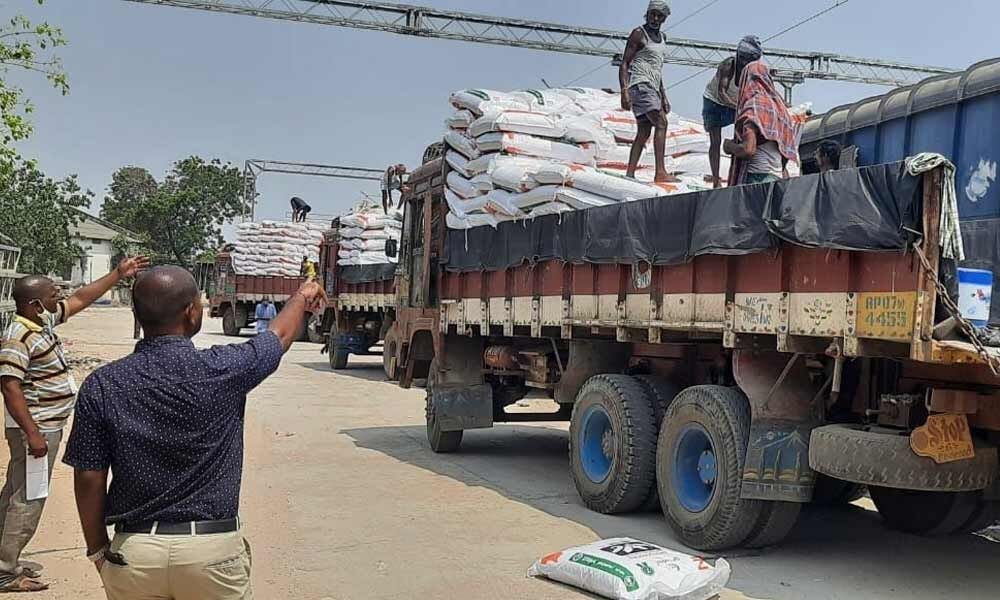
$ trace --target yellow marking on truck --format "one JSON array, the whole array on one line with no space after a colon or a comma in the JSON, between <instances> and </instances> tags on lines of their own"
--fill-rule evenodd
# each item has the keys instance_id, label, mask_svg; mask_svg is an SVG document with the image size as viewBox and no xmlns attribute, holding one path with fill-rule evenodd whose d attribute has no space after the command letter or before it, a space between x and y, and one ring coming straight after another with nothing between
<instances>
[{"instance_id":1,"label":"yellow marking on truck","mask_svg":"<svg viewBox=\"0 0 1000 600\"><path fill-rule=\"evenodd\" d=\"M917 292L887 293L859 293L857 302L858 310L856 332L856 337L889 340L910 340L913 335L917 297Z\"/></svg>"}]
</instances>

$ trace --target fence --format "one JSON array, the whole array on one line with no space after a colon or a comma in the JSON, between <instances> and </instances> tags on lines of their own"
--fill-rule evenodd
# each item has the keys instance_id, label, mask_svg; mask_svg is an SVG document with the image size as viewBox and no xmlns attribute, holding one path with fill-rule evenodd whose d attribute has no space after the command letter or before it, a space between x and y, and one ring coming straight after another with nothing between
<instances>
[{"instance_id":1,"label":"fence","mask_svg":"<svg viewBox=\"0 0 1000 600\"><path fill-rule=\"evenodd\" d=\"M18 277L17 270L21 249L9 244L9 239L0 236L0 331L5 330L12 319L15 312L15 306L12 296L14 283Z\"/></svg>"}]
</instances>

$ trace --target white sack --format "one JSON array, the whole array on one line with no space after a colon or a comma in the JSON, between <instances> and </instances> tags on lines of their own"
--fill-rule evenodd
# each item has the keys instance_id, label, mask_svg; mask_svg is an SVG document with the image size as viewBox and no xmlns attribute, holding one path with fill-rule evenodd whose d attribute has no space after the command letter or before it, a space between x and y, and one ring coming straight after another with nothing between
<instances>
[{"instance_id":1,"label":"white sack","mask_svg":"<svg viewBox=\"0 0 1000 600\"><path fill-rule=\"evenodd\" d=\"M464 199L476 198L484 193L478 189L476 185L468 179L464 177L457 171L450 171L447 176L447 187L453 192Z\"/></svg>"},{"instance_id":2,"label":"white sack","mask_svg":"<svg viewBox=\"0 0 1000 600\"><path fill-rule=\"evenodd\" d=\"M526 103L518 100L510 94L493 90L477 89L468 89L455 92L450 97L450 103L458 109L465 109L471 111L475 116L480 116L490 111L513 110L530 110L530 106Z\"/></svg>"},{"instance_id":3,"label":"white sack","mask_svg":"<svg viewBox=\"0 0 1000 600\"><path fill-rule=\"evenodd\" d=\"M471 176L467 168L469 163L469 159L453 150L450 149L445 152L445 160L450 167L461 174L462 176L467 178Z\"/></svg>"},{"instance_id":4,"label":"white sack","mask_svg":"<svg viewBox=\"0 0 1000 600\"><path fill-rule=\"evenodd\" d=\"M477 138L475 143L482 153L502 151L510 155L535 157L573 163L588 164L594 164L594 149L588 145L573 145L516 133L499 133L495 132L486 134Z\"/></svg>"},{"instance_id":5,"label":"white sack","mask_svg":"<svg viewBox=\"0 0 1000 600\"><path fill-rule=\"evenodd\" d=\"M542 576L614 600L706 600L721 593L730 578L731 570L726 560L718 558L713 566L702 558L670 550L630 538L613 538L571 548L542 557L528 571L529 576Z\"/></svg>"},{"instance_id":6,"label":"white sack","mask_svg":"<svg viewBox=\"0 0 1000 600\"><path fill-rule=\"evenodd\" d=\"M473 122L468 129L469 136L477 137L490 132L513 132L551 138L561 138L566 130L551 118L543 114L517 111L509 111L501 113L487 114Z\"/></svg>"},{"instance_id":7,"label":"white sack","mask_svg":"<svg viewBox=\"0 0 1000 600\"><path fill-rule=\"evenodd\" d=\"M480 154L475 141L467 137L462 133L452 130L445 134L444 140L447 145L468 159L472 159L477 158Z\"/></svg>"},{"instance_id":8,"label":"white sack","mask_svg":"<svg viewBox=\"0 0 1000 600\"><path fill-rule=\"evenodd\" d=\"M474 121L476 117L470 110L460 109L446 119L445 123L448 128L458 130L464 130L468 128L470 124Z\"/></svg>"}]
</instances>

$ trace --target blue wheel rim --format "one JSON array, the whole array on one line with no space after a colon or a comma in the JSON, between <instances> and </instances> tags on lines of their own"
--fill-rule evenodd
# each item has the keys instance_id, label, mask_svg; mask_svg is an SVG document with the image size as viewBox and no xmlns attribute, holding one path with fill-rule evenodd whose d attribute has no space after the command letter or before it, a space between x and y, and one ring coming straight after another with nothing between
<instances>
[{"instance_id":1,"label":"blue wheel rim","mask_svg":"<svg viewBox=\"0 0 1000 600\"><path fill-rule=\"evenodd\" d=\"M674 449L672 475L672 489L677 499L686 510L696 513L704 511L710 503L714 494L718 471L715 448L706 430L700 424L690 423L683 428Z\"/></svg>"},{"instance_id":2,"label":"blue wheel rim","mask_svg":"<svg viewBox=\"0 0 1000 600\"><path fill-rule=\"evenodd\" d=\"M609 414L603 406L595 404L587 408L582 418L582 424L578 437L578 452L581 465L587 478L594 483L601 483L607 479L611 471L613 460L613 445L614 435Z\"/></svg>"}]
</instances>

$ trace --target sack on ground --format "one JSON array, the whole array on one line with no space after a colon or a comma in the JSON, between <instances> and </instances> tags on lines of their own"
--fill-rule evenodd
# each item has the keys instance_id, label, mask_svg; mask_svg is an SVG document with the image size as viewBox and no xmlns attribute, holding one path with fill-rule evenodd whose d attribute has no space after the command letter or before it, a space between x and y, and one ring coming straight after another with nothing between
<instances>
[{"instance_id":1,"label":"sack on ground","mask_svg":"<svg viewBox=\"0 0 1000 600\"><path fill-rule=\"evenodd\" d=\"M529 576L542 576L614 600L706 600L720 593L728 581L731 573L729 564L723 559L717 559L714 566L701 558L673 551L648 543L629 538L614 538L572 548L545 556L536 562L528 571Z\"/></svg>"}]
</instances>

